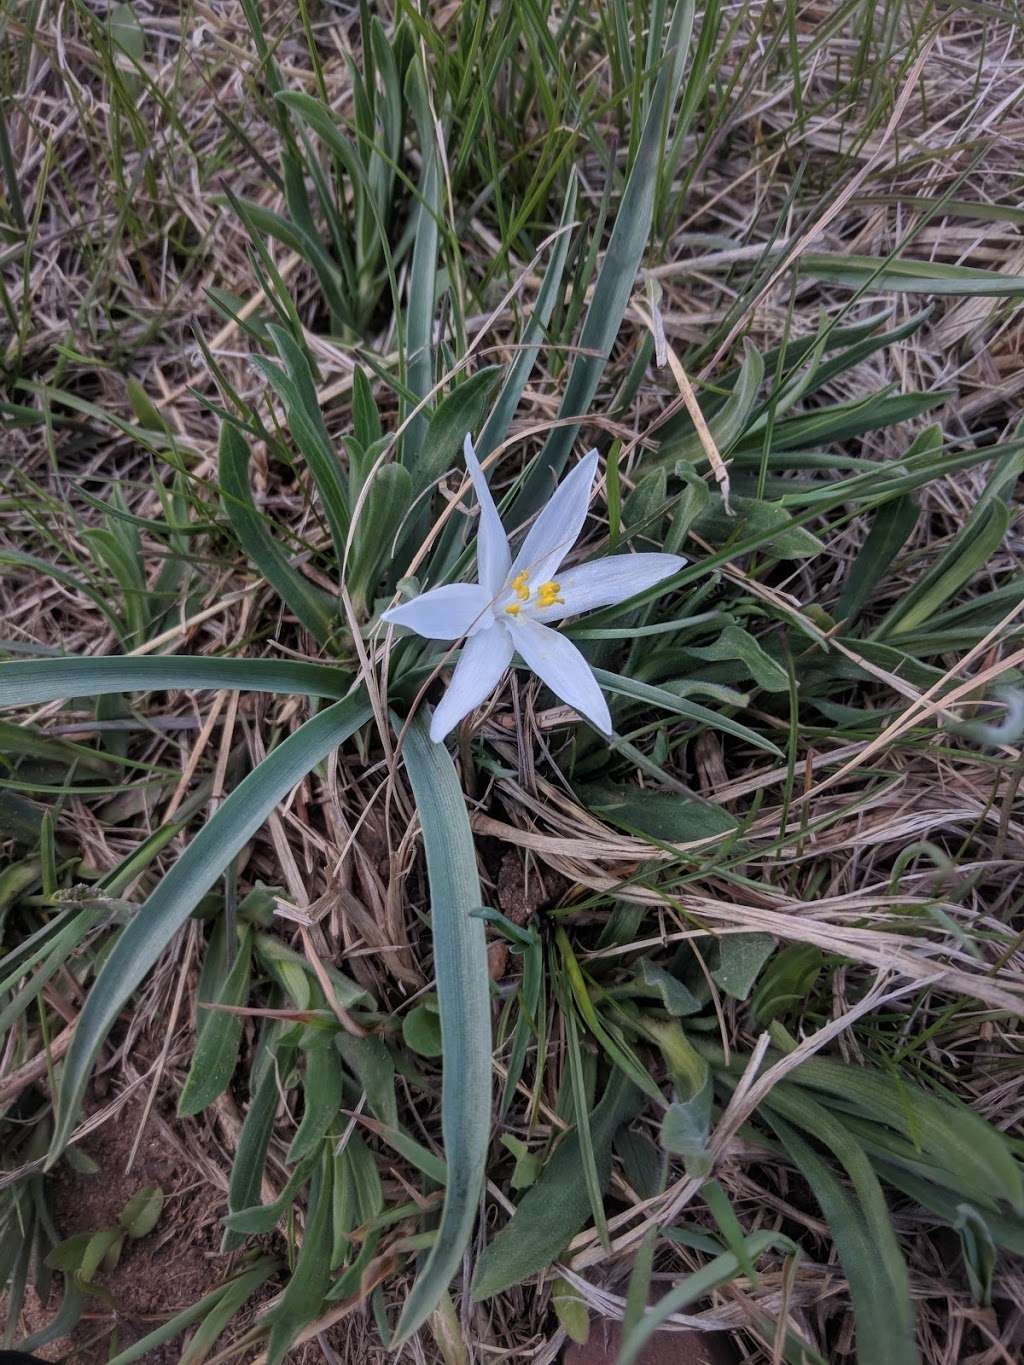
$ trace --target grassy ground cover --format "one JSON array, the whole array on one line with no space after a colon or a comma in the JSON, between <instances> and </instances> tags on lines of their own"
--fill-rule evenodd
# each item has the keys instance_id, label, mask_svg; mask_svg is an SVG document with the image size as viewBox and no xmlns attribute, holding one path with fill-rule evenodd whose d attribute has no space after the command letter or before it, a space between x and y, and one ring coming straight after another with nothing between
<instances>
[{"instance_id":1,"label":"grassy ground cover","mask_svg":"<svg viewBox=\"0 0 1024 1365\"><path fill-rule=\"evenodd\" d=\"M5 1283L3 1342L72 1361L546 1360L618 1323L624 1365L665 1330L696 1361L998 1364L1024 1350L1021 1016L1024 680L1020 411L1024 245L1019 169L1023 61L1017 12L990 5L473 1L445 5L33 1L0 9L0 595L0 1283ZM471 434L514 543L590 447L601 461L577 561L667 550L687 563L666 582L564 624L607 696L616 733L608 740L547 690L521 662L442 745L427 734L458 649L386 626L380 612L433 586L476 581L479 516L461 451Z\"/></svg>"}]
</instances>

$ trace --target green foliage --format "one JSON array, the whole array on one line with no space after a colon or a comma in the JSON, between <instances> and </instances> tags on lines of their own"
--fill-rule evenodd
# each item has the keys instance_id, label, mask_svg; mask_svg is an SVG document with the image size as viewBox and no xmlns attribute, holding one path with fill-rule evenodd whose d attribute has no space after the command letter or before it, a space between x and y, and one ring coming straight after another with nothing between
<instances>
[{"instance_id":1,"label":"green foliage","mask_svg":"<svg viewBox=\"0 0 1024 1365\"><path fill-rule=\"evenodd\" d=\"M74 1137L98 1049L153 1025L166 950L196 953L177 1027L196 1028L177 1104L183 1122L234 1096L243 1110L222 1223L235 1274L110 1359L125 1365L191 1331L181 1359L205 1360L257 1290L275 1306L234 1345L281 1361L317 1319L352 1299L393 1347L429 1324L442 1355L461 1358L458 1273L477 1254L470 1294L482 1300L543 1276L583 1231L582 1275L622 1236L634 1249L621 1360L631 1361L663 1319L737 1280L759 1345L802 1365L823 1357L760 1305L768 1271L786 1288L802 1273L793 1241L750 1228L715 1136L760 1029L784 1052L860 998L866 964L917 976L922 991L845 1025L850 1049L803 1062L761 1098L745 1129L828 1229L803 1248L818 1261L834 1250L849 1289L860 1365L917 1359L899 1210L959 1235L971 1299L998 1309L1001 1254L1024 1254L1020 1146L978 1115L992 1084L1012 1085L1012 1055L975 1041L1013 1016L1019 911L999 879L1012 863L1021 684L1015 629L1024 590L1013 548L1022 435L976 421L952 342L957 392L926 380L934 316L871 306L874 296L924 294L1006 317L1024 290L1021 276L990 268L1024 220L1016 206L953 198L964 175L909 139L876 158L897 94L938 17L852 4L806 32L787 7L517 3L358 8L358 19L243 3L247 30L228 45L243 99L192 118L192 62L166 61L167 25L131 5L71 6L57 44L45 6L12 29L3 72L36 112L0 98L0 302L5 328L3 421L40 454L4 470L0 560L14 606L0 645L0 707L29 709L0 724L0 1145L0 1269L13 1341L29 1285L63 1275L63 1301L26 1349L71 1331L109 1266L160 1217L160 1192L141 1191L116 1224L60 1241L50 1209L57 1161L88 1167ZM603 455L588 550L685 553L690 562L670 583L566 625L610 697L617 734L608 746L568 720L539 720L521 686L450 752L428 742L422 719L453 658L410 636L383 650L378 616L411 572L423 588L466 579L479 526L460 452L473 434L508 525L520 533L585 438ZM764 296L784 252L864 172L832 242L868 238L864 209L910 225L889 255L804 251ZM663 339L684 365L729 476L728 496L665 367ZM687 1224L613 1222L624 1198L650 1199L690 1181ZM649 1309L661 1238L706 1260ZM587 1341L586 1299L559 1276L549 1299L560 1328ZM932 818L940 796L957 810L925 840L887 827ZM935 197L890 192L927 160ZM524 846L522 907L503 860ZM845 1289L838 1279L823 1334L841 1320ZM88 278L58 287L72 251ZM477 1217L497 1188L516 1208ZM157 276L174 282L157 307L144 290ZM223 53L201 80L221 92ZM245 1259L255 1236L275 1253ZM61 129L81 125L73 158Z\"/></svg>"}]
</instances>

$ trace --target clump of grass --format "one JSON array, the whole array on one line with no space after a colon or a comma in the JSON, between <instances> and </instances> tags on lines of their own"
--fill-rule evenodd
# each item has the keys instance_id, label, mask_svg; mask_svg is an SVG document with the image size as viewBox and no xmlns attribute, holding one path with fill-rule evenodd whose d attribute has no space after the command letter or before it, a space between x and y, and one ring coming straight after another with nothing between
<instances>
[{"instance_id":1,"label":"clump of grass","mask_svg":"<svg viewBox=\"0 0 1024 1365\"><path fill-rule=\"evenodd\" d=\"M281 1358L321 1339L343 1358L376 1358L415 1334L427 1359L542 1347L549 1360L595 1316L622 1319L625 1361L663 1321L731 1335L750 1360L908 1362L1014 1349L1013 1258L1024 1246L1014 1017L1020 1012L1020 580L1015 495L1022 466L1014 367L1024 275L1004 137L1018 98L1000 18L848 4L811 25L792 7L465 5L443 12L270 12L250 0L195 27L142 5L32 13L7 26L2 114L5 471L0 536L4 599L2 752L0 1260L8 1286L6 1340L39 1347L73 1331L115 1228L67 1228L54 1172L141 1093L149 1120L165 1105L220 1223L223 1256L204 1295L109 1356L124 1363L190 1333L184 1359ZM469 576L477 527L458 451L473 432L509 525L525 527L585 438L603 457L583 554L667 548L690 561L673 583L569 626L610 697L617 734L608 744L518 670L446 748L428 742L425 719L449 653L379 626L397 592ZM30 1281L45 1300L54 1267L62 1281L47 1324L28 1334L21 1315ZM90 1088L100 1060L111 1096Z\"/></svg>"}]
</instances>

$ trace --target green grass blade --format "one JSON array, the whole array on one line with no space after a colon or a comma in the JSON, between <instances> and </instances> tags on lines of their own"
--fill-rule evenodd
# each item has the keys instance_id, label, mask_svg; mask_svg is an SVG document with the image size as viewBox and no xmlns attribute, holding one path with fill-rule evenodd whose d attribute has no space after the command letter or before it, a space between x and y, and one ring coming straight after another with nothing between
<instances>
[{"instance_id":1,"label":"green grass blade","mask_svg":"<svg viewBox=\"0 0 1024 1365\"><path fill-rule=\"evenodd\" d=\"M559 418L580 416L588 410L619 330L647 242L652 220L657 181L658 158L664 143L666 127L678 92L694 20L695 0L677 0L666 41L663 60L640 140L579 341L580 349L598 353L576 355L558 412ZM513 524L524 522L544 504L566 464L580 424L573 423L553 429L515 501L511 520Z\"/></svg>"},{"instance_id":2,"label":"green grass blade","mask_svg":"<svg viewBox=\"0 0 1024 1365\"><path fill-rule=\"evenodd\" d=\"M857 1330L857 1359L875 1365L917 1365L919 1358L914 1342L914 1312L906 1266L899 1249L878 1180L858 1143L816 1103L801 1101L799 1108L810 1117L812 1132L835 1152L850 1174L856 1193L855 1200L823 1159L780 1114L774 1093L766 1117L808 1183L825 1217L849 1283ZM799 1106L786 1097L782 1112Z\"/></svg>"},{"instance_id":3,"label":"green grass blade","mask_svg":"<svg viewBox=\"0 0 1024 1365\"><path fill-rule=\"evenodd\" d=\"M429 741L425 724L418 719L408 726L403 752L422 827L431 900L435 970L443 1042L442 1131L448 1176L443 1212L433 1247L408 1295L391 1346L404 1342L429 1317L459 1266L473 1227L483 1184L490 1128L491 1064L490 992L483 921L471 914L482 903L474 847L464 798L452 760L444 746Z\"/></svg>"},{"instance_id":4,"label":"green grass blade","mask_svg":"<svg viewBox=\"0 0 1024 1365\"><path fill-rule=\"evenodd\" d=\"M50 1150L51 1166L66 1145L74 1125L96 1053L125 1004L201 899L281 800L322 760L369 719L370 707L361 696L336 703L294 732L236 787L174 865L122 933L99 974L82 1011L65 1064L59 1099L59 1115Z\"/></svg>"},{"instance_id":5,"label":"green grass blade","mask_svg":"<svg viewBox=\"0 0 1024 1365\"><path fill-rule=\"evenodd\" d=\"M249 450L247 441L229 422L223 422L220 433L218 470L224 511L242 547L255 566L304 626L321 641L329 637L335 612L331 599L302 576L291 564L267 527L253 500L248 478Z\"/></svg>"},{"instance_id":6,"label":"green grass blade","mask_svg":"<svg viewBox=\"0 0 1024 1365\"><path fill-rule=\"evenodd\" d=\"M571 176L559 224L560 235L556 242L529 321L523 334L521 347L511 367L476 443L477 456L483 460L505 437L545 336L556 303L560 295L564 270L572 236L569 230L576 213L578 179L574 171Z\"/></svg>"},{"instance_id":7,"label":"green grass blade","mask_svg":"<svg viewBox=\"0 0 1024 1365\"><path fill-rule=\"evenodd\" d=\"M410 67L406 84L407 97L415 112L423 160L419 198L414 210L413 252L408 284L405 333L406 353L406 383L417 401L423 399L434 385L434 347L433 343L441 190L440 155L426 89L426 80L419 62ZM427 431L429 414L422 410L408 425L402 439L402 463L413 473L414 483L419 481L419 463Z\"/></svg>"},{"instance_id":8,"label":"green grass blade","mask_svg":"<svg viewBox=\"0 0 1024 1365\"><path fill-rule=\"evenodd\" d=\"M782 751L771 741L756 732L726 716L721 715L699 704L684 699L665 689L595 667L594 673L602 689L665 711L680 715L743 740L756 748L781 756Z\"/></svg>"},{"instance_id":9,"label":"green grass blade","mask_svg":"<svg viewBox=\"0 0 1024 1365\"><path fill-rule=\"evenodd\" d=\"M682 1280L652 1308L647 1311L641 1320L623 1341L616 1365L630 1365L637 1360L644 1345L670 1315L681 1311L696 1300L709 1293L718 1286L735 1278L742 1272L736 1256L730 1251L716 1257L706 1265ZM746 1257L752 1261L770 1249L794 1250L793 1243L781 1233L757 1232L747 1237L745 1243Z\"/></svg>"}]
</instances>

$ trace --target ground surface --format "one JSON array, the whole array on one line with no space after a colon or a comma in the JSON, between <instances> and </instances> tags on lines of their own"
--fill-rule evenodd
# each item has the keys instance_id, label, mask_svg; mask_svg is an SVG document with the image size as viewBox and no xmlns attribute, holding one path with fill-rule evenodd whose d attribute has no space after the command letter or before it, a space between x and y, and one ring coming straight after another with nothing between
<instances>
[{"instance_id":1,"label":"ground surface","mask_svg":"<svg viewBox=\"0 0 1024 1365\"><path fill-rule=\"evenodd\" d=\"M607 366L573 451L598 443L603 463L583 550L662 548L683 523L693 482L716 498L723 469L686 427L678 371L690 375L727 462L734 500L781 501L819 540L790 555L769 536L732 554L728 517L687 522L678 548L700 572L671 596L589 647L593 662L712 709L712 722L635 703L611 752L520 670L454 744L486 903L541 937L547 993L518 1094L492 1131L486 1204L466 1253L467 1275L523 1196L508 1136L542 1160L618 1065L573 992L567 954L579 960L605 1023L622 1024L615 1001L658 1011L660 990L633 991L644 963L706 992L686 1029L745 1062L763 1035L884 1075L912 1124L923 1091L962 1106L1003 1134L1011 1161L1024 1153L1019 1015L1024 1004L1020 578L1024 542L1013 462L1024 381L1021 51L1017 20L996 6L952 11L890 4L699 6L684 121L661 155L651 229ZM336 166L340 217L315 211L317 241L357 243L334 313L308 241L275 237L228 197L296 216L286 164L309 131L282 121L273 85L319 97L349 132L360 117L353 73L368 69L358 8L138 3L19 7L3 18L3 455L0 461L0 651L6 657L144 654L336 662L352 679L386 679L389 648L369 628L418 548L392 535L363 600L339 567L303 447L252 357L272 353L268 324L290 325L309 351L329 446L350 470L361 365L391 434L434 380L516 359L576 166L579 196L565 282L491 479L501 497L555 424L664 45L641 61L652 6L467 5L370 7L390 39L402 14L428 83L427 117L407 86L385 254L373 246L377 220ZM34 1173L55 1113L46 1046L58 1065L109 942L243 776L312 713L307 696L177 687L24 707L12 716L55 748L0 733L0 925L5 955L184 814L190 821L106 897L101 915L22 1006L35 967L0 976L3 1269L17 1260L34 1188L53 1214L43 1244L110 1225L139 1188L159 1185L166 1201L155 1230L126 1246L70 1335L38 1348L47 1359L103 1362L265 1251L278 1266L229 1321L210 1359L261 1360L268 1341L245 1336L284 1290L308 1225L307 1184L277 1227L222 1255L222 1225L269 1010L317 1010L326 962L375 997L350 1006L396 1057L395 1104L406 1135L441 1156L440 1063L402 1027L436 984L430 898L410 790L386 727L366 726L279 802L119 1014L86 1097L88 1175L63 1161L43 1184ZM879 1362L858 1354L857 1266L841 1236L861 1215L823 1202L751 1099L730 1114L722 1064L711 1131L718 1187L744 1235L780 1232L801 1244L799 1262L770 1250L756 1284L736 1270L676 1316L705 1336L659 1337L660 1360ZM597 1361L615 1333L647 1226L683 1231L656 1244L651 1301L730 1243L734 1228L676 1151L666 1167L670 1213L616 1147L604 1243L585 1195L575 1243L481 1306L471 1306L461 1277L404 1359L550 1361L567 1347L556 1272L590 1307L595 1336L565 1359ZM980 1291L952 1219L891 1184L883 1195L917 1317L916 1350L929 1365L1004 1365L1024 1353L1020 1216ZM306 1315L324 1329L289 1360L383 1361L378 1316L394 1321L411 1285L434 1184L384 1134L349 1070L333 1141L361 1133L388 1216L376 1260L343 1315L319 1298ZM272 914L250 918L255 948L231 1083L196 1116L179 1117L217 925L259 884L273 889ZM250 422L254 502L303 580L349 610L325 645L240 542L217 453L225 410ZM776 414L782 345L840 317L905 331L881 348L855 351ZM405 349L416 324L414 251L428 128L445 133L426 389ZM291 1176L288 1147L315 1098L306 1046L282 1063L268 1160L254 1188L270 1203ZM488 942L503 1083L523 959L495 932ZM771 951L742 992L715 975L719 936L769 935ZM463 467L455 440L438 465L422 537L458 491ZM767 362L733 425L720 410L752 350ZM683 1092L650 1037L630 1036L667 1100ZM44 1307L29 1293L9 1341L41 1327L61 1302L59 1276ZM886 270L893 255L931 270L920 293ZM648 1104L631 1130L656 1152L661 1114ZM924 476L875 504L916 453ZM871 257L858 298L839 263ZM839 608L864 572L870 581L851 623ZM828 483L867 471L866 482L828 504ZM957 267L1000 272L1007 286L965 282ZM774 426L816 414L821 439ZM181 1339L144 1355L154 1365L181 1359ZM842 1166L839 1197L865 1188ZM936 423L933 454L911 445Z\"/></svg>"}]
</instances>

